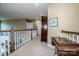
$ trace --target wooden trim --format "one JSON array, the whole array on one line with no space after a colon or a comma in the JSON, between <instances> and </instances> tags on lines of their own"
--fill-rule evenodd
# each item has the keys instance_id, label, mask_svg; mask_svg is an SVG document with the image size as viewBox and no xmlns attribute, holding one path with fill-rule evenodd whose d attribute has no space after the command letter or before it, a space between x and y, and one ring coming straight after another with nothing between
<instances>
[{"instance_id":1,"label":"wooden trim","mask_svg":"<svg viewBox=\"0 0 79 59\"><path fill-rule=\"evenodd\" d=\"M38 29L25 29L21 30L0 30L0 32L10 32L21 31L27 31L36 30Z\"/></svg>"},{"instance_id":2,"label":"wooden trim","mask_svg":"<svg viewBox=\"0 0 79 59\"><path fill-rule=\"evenodd\" d=\"M16 31L27 31L36 30L38 29L26 29L22 30L13 30Z\"/></svg>"},{"instance_id":3,"label":"wooden trim","mask_svg":"<svg viewBox=\"0 0 79 59\"><path fill-rule=\"evenodd\" d=\"M0 30L0 32L11 32L11 30Z\"/></svg>"},{"instance_id":4,"label":"wooden trim","mask_svg":"<svg viewBox=\"0 0 79 59\"><path fill-rule=\"evenodd\" d=\"M64 33L74 34L79 35L79 32L67 31L62 30L61 32Z\"/></svg>"}]
</instances>

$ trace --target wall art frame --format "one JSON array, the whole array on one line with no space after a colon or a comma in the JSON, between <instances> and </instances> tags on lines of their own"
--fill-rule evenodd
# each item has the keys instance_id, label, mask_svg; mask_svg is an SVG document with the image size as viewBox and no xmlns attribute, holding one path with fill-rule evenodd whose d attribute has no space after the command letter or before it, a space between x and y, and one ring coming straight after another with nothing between
<instances>
[{"instance_id":1,"label":"wall art frame","mask_svg":"<svg viewBox=\"0 0 79 59\"><path fill-rule=\"evenodd\" d=\"M50 18L49 21L49 27L57 27L58 25L58 17L52 17L54 18Z\"/></svg>"}]
</instances>

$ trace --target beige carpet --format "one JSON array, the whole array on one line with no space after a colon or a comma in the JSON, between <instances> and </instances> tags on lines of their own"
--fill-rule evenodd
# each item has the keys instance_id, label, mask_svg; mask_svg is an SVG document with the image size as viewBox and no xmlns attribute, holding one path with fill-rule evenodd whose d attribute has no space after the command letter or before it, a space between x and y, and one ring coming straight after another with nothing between
<instances>
[{"instance_id":1,"label":"beige carpet","mask_svg":"<svg viewBox=\"0 0 79 59\"><path fill-rule=\"evenodd\" d=\"M54 49L49 47L46 43L42 42L40 42L40 36L37 37L27 43L23 46L12 53L11 52L10 56L53 56L54 54Z\"/></svg>"}]
</instances>

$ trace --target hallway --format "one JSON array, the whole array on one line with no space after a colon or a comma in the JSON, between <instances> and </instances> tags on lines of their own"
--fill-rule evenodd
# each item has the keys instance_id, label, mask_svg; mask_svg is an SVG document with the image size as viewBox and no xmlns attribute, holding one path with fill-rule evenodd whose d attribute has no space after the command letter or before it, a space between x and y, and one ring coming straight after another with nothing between
<instances>
[{"instance_id":1,"label":"hallway","mask_svg":"<svg viewBox=\"0 0 79 59\"><path fill-rule=\"evenodd\" d=\"M54 50L47 45L46 43L42 42L40 42L40 37L39 36L30 41L20 48L15 51L11 54L9 55L12 56L53 56L54 54Z\"/></svg>"}]
</instances>

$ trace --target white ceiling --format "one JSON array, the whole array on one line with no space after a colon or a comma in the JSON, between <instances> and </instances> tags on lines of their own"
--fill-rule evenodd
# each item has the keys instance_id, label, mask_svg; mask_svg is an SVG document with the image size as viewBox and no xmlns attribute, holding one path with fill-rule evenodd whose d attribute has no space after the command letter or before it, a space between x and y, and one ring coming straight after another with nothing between
<instances>
[{"instance_id":1,"label":"white ceiling","mask_svg":"<svg viewBox=\"0 0 79 59\"><path fill-rule=\"evenodd\" d=\"M40 19L40 16L47 16L48 14L47 15L48 11L48 4L44 3L34 4L36 3L0 3L0 20L8 19L12 19L23 18L35 19L37 19L35 18Z\"/></svg>"}]
</instances>

